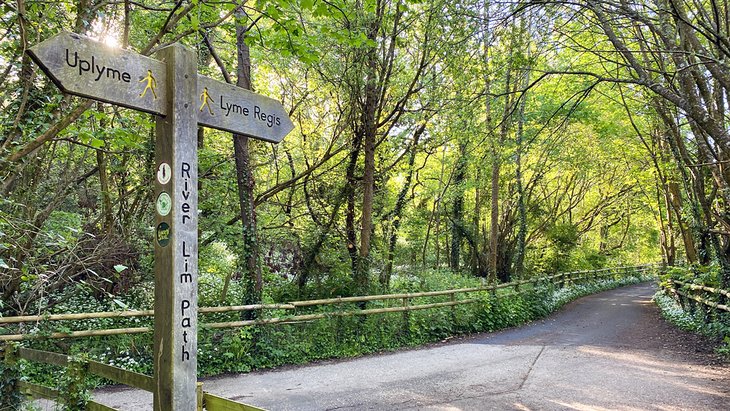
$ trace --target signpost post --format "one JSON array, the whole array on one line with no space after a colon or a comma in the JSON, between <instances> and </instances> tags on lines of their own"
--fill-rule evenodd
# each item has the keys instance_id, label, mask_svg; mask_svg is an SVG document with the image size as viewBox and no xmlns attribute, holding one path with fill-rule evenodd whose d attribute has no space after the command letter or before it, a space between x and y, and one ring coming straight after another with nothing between
<instances>
[{"instance_id":1,"label":"signpost post","mask_svg":"<svg viewBox=\"0 0 730 411\"><path fill-rule=\"evenodd\" d=\"M246 135L278 144L292 129L293 125L282 105L276 100L197 74L195 53L183 46L175 44L160 50L154 59L124 50L109 48L87 37L63 32L29 49L30 56L63 92L115 104L156 115L156 167L154 188L156 213L154 238L155 258L155 289L154 352L155 377L154 411L196 410L197 354L198 223L197 211L198 182L196 129L200 125Z\"/></svg>"},{"instance_id":2,"label":"signpost post","mask_svg":"<svg viewBox=\"0 0 730 411\"><path fill-rule=\"evenodd\" d=\"M154 362L156 384L154 399L154 411L195 409L196 400L197 364L196 356L197 346L197 257L198 253L197 178L197 121L192 103L196 96L196 54L181 45L173 45L159 51L156 56L166 63L167 117L157 116L155 154L157 169L155 185L156 216L155 243ZM169 200L169 206L163 205Z\"/></svg>"}]
</instances>

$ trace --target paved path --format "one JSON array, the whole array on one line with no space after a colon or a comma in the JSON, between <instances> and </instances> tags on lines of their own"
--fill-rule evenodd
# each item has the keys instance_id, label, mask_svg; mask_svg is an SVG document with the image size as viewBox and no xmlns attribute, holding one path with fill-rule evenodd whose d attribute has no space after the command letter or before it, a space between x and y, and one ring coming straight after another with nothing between
<instances>
[{"instance_id":1,"label":"paved path","mask_svg":"<svg viewBox=\"0 0 730 411\"><path fill-rule=\"evenodd\" d=\"M326 362L308 366L204 379L206 390L233 399L273 410L730 410L730 366L714 364L711 354L695 351L696 338L677 330L663 322L651 300L654 291L651 285L643 284L606 292L578 300L546 319L523 327L490 334L483 334L422 349L370 356L352 360ZM135 390L113 388L97 392L94 397L102 403L123 409L136 410L150 409L151 396Z\"/></svg>"}]
</instances>

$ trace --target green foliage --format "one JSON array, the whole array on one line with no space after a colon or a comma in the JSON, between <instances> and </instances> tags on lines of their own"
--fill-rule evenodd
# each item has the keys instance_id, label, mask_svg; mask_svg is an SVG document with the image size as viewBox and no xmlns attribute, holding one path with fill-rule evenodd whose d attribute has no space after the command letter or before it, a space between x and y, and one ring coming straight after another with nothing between
<instances>
[{"instance_id":1,"label":"green foliage","mask_svg":"<svg viewBox=\"0 0 730 411\"><path fill-rule=\"evenodd\" d=\"M679 296L677 301L665 292L678 286L672 280L715 288L721 288L721 268L715 264L707 266L692 264L693 265L668 267L660 276L660 285L662 289L655 294L654 300L665 318L671 323L684 330L701 334L716 340L718 344L717 351L727 356L730 352L730 313L713 309L693 300ZM711 300L717 301L717 297L714 295L704 296Z\"/></svg>"},{"instance_id":2,"label":"green foliage","mask_svg":"<svg viewBox=\"0 0 730 411\"><path fill-rule=\"evenodd\" d=\"M482 6L472 1L257 0L237 12L234 4L193 3L149 8L137 4L125 11L122 3L82 4L70 9L62 4L27 4L24 25L13 8L4 8L9 25L0 42L0 61L7 64L0 100L0 171L0 282L3 313L43 310L48 290L74 289L79 281L94 289L94 299L112 298L151 278L153 269L153 209L149 191L154 167L155 123L150 115L100 103L69 122L63 122L79 99L63 95L44 75L25 78L35 64L23 57L29 41L46 39L62 30L74 30L142 52L176 40L198 51L198 71L216 78L237 73L236 26L249 28L245 38L251 54L252 81L257 92L282 101L297 126L278 146L251 141L251 170L254 177L260 261L267 278L266 299L279 300L354 295L353 264L345 243L348 220L360 225L363 215L363 148L357 133L374 126L378 137L374 164L373 236L368 263L373 272L383 272L392 253L395 276L447 267L454 223L450 210L458 200L463 204L460 249L461 271L484 276L488 267L490 167L498 162L499 267L512 273L518 260L527 272L545 273L658 259L660 206L646 202L657 186L643 144L625 113L630 110L638 132L661 135L641 93L596 83L593 75L547 76L523 92L530 77L557 69L606 70L598 56L544 46L565 40L563 33L532 26L563 18L561 13L511 18L511 4L494 4L490 23L471 12ZM230 133L205 129L199 150L201 250L201 301L238 303L250 297L240 282L247 275L231 264L254 234L243 235L235 218L239 210L237 180ZM61 122L64 126L52 138L17 161L9 159ZM565 30L581 29L570 41L596 45L598 34L582 30L577 23L560 22ZM367 128L359 123L374 103L377 116ZM451 175L458 164L465 164L463 182ZM353 182L345 179L349 158L353 158ZM523 189L516 186L518 153ZM525 205L525 218L518 217L518 200ZM485 38L490 40L488 60L483 55ZM423 124L424 133L417 142L413 134ZM530 240L524 247L515 243L520 235ZM355 183L352 199L342 189ZM516 95L525 107L515 111ZM365 99L370 86L377 92Z\"/></svg>"},{"instance_id":3,"label":"green foliage","mask_svg":"<svg viewBox=\"0 0 730 411\"><path fill-rule=\"evenodd\" d=\"M675 280L718 288L721 287L721 267L717 264L706 265L694 264L684 266L676 266L668 267L666 271L660 277L664 285L669 285L670 280Z\"/></svg>"},{"instance_id":4,"label":"green foliage","mask_svg":"<svg viewBox=\"0 0 730 411\"><path fill-rule=\"evenodd\" d=\"M73 411L85 409L87 403L91 397L87 381L88 371L88 363L82 356L72 356L69 360L58 382L58 386L59 395L58 402L61 406L61 409L65 411Z\"/></svg>"},{"instance_id":5,"label":"green foliage","mask_svg":"<svg viewBox=\"0 0 730 411\"><path fill-rule=\"evenodd\" d=\"M700 334L713 339L717 342L716 352L730 359L730 313L716 313L709 317L707 312L701 309L690 311L685 310L676 300L666 294L664 291L660 290L655 294L653 299L659 308L664 318L669 322L683 330Z\"/></svg>"},{"instance_id":6,"label":"green foliage","mask_svg":"<svg viewBox=\"0 0 730 411\"><path fill-rule=\"evenodd\" d=\"M0 410L8 410L12 411L20 408L22 397L16 387L17 382L20 381L21 375L16 356L14 352L17 345L14 343L0 343Z\"/></svg>"}]
</instances>

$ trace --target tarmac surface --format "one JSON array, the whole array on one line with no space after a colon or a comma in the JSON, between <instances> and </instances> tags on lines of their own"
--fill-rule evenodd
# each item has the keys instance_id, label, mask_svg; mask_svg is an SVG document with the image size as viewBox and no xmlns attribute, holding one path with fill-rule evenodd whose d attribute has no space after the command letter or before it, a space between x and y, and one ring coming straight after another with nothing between
<instances>
[{"instance_id":1,"label":"tarmac surface","mask_svg":"<svg viewBox=\"0 0 730 411\"><path fill-rule=\"evenodd\" d=\"M652 284L640 284L585 297L571 303L545 319L521 327L494 333L476 335L417 349L245 374L220 376L203 380L205 391L270 410L673 410L730 410L730 365L720 362L701 338L681 331L663 321L651 299L655 291ZM152 395L135 389L112 387L95 391L94 400L121 410L151 410Z\"/></svg>"}]
</instances>

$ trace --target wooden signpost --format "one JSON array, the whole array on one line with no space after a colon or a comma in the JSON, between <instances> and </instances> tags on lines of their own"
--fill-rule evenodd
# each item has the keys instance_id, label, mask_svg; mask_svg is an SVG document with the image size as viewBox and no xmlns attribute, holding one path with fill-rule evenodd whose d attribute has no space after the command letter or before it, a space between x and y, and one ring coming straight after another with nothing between
<instances>
[{"instance_id":1,"label":"wooden signpost","mask_svg":"<svg viewBox=\"0 0 730 411\"><path fill-rule=\"evenodd\" d=\"M154 410L159 411L196 410L197 354L198 223L197 126L202 125L277 143L294 128L283 106L277 101L198 74L196 69L197 59L195 52L177 43L160 50L153 59L128 51L110 48L88 37L63 32L29 49L30 56L63 92L156 114L156 168L154 190L156 216L154 237L155 253L155 288L154 359L156 388L154 394Z\"/></svg>"},{"instance_id":2,"label":"wooden signpost","mask_svg":"<svg viewBox=\"0 0 730 411\"><path fill-rule=\"evenodd\" d=\"M293 125L286 112L278 101L249 91L224 82L218 81L198 74L198 94L199 98L198 123L205 126L213 128L251 136L274 143L278 143L293 129Z\"/></svg>"}]
</instances>

